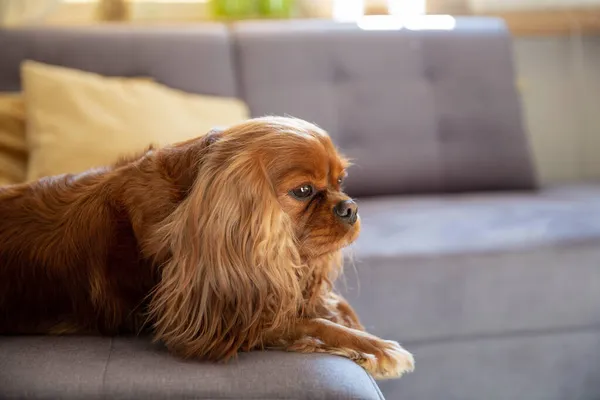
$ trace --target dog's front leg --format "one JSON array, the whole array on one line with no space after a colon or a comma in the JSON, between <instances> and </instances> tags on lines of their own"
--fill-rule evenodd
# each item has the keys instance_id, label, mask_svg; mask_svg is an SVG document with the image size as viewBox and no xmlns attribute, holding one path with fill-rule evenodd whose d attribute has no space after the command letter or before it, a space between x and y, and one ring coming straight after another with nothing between
<instances>
[{"instance_id":1,"label":"dog's front leg","mask_svg":"<svg viewBox=\"0 0 600 400\"><path fill-rule=\"evenodd\" d=\"M360 320L357 314L352 307L342 296L334 294L337 298L336 309L340 317L342 322L338 322L347 327L364 331L365 329Z\"/></svg>"},{"instance_id":2,"label":"dog's front leg","mask_svg":"<svg viewBox=\"0 0 600 400\"><path fill-rule=\"evenodd\" d=\"M316 352L333 354L349 358L357 363L377 379L384 379L397 378L414 369L414 357L396 342L382 339L368 333L341 325L326 319L317 318L297 321L292 333L292 340L285 350L307 353Z\"/></svg>"},{"instance_id":3,"label":"dog's front leg","mask_svg":"<svg viewBox=\"0 0 600 400\"><path fill-rule=\"evenodd\" d=\"M319 306L315 308L314 318L323 318L341 325L351 328L364 331L365 329L360 320L357 314L348 302L339 294L332 292L328 292L321 297L318 302Z\"/></svg>"}]
</instances>

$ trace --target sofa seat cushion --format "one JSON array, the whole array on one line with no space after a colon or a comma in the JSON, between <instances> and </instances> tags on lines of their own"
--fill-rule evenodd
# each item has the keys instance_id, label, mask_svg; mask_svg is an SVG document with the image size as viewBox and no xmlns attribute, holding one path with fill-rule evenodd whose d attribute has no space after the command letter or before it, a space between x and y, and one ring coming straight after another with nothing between
<instances>
[{"instance_id":1,"label":"sofa seat cushion","mask_svg":"<svg viewBox=\"0 0 600 400\"><path fill-rule=\"evenodd\" d=\"M597 355L600 324L600 185L579 185L532 192L365 199L359 202L363 231L352 252L354 262L349 264L339 286L371 332L386 338L398 340L416 356L416 373L400 381L382 382L381 388L386 398L537 399L595 398L597 377Z\"/></svg>"},{"instance_id":2,"label":"sofa seat cushion","mask_svg":"<svg viewBox=\"0 0 600 400\"><path fill-rule=\"evenodd\" d=\"M578 185L561 187L534 192L454 195L421 197L416 196L379 198L372 200L366 199L360 202L360 211L363 224L360 238L356 245L356 252L362 256L426 255L524 249L532 246L557 244L573 241L600 239L600 218L593 218L600 215L600 185Z\"/></svg>"},{"instance_id":3,"label":"sofa seat cushion","mask_svg":"<svg viewBox=\"0 0 600 400\"><path fill-rule=\"evenodd\" d=\"M0 337L0 398L59 399L222 399L382 399L381 393L371 377L358 365L342 357L315 354L305 355L281 352L257 352L242 354L238 359L226 364L216 364L176 359L165 350L142 338L58 337Z\"/></svg>"},{"instance_id":4,"label":"sofa seat cushion","mask_svg":"<svg viewBox=\"0 0 600 400\"><path fill-rule=\"evenodd\" d=\"M433 342L493 336L588 328L600 325L600 185L559 187L538 192L374 199L359 201L363 231L353 250L354 269L348 265L344 279L338 284L363 319L368 329L379 335L404 342Z\"/></svg>"}]
</instances>

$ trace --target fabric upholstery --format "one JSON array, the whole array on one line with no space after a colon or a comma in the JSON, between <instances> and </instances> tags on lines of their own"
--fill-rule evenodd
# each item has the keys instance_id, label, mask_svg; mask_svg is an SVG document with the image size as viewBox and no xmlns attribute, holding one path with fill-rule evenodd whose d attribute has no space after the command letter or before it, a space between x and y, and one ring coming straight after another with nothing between
<instances>
[{"instance_id":1,"label":"fabric upholstery","mask_svg":"<svg viewBox=\"0 0 600 400\"><path fill-rule=\"evenodd\" d=\"M565 185L532 192L507 192L490 194L480 193L460 194L445 196L427 196L383 197L358 199L362 221L361 237L355 247L357 253L363 256L391 256L442 255L506 251L542 246L560 245L565 242L585 241L600 238L600 218L590 218L595 215L600 215L600 187L593 185Z\"/></svg>"},{"instance_id":2,"label":"fabric upholstery","mask_svg":"<svg viewBox=\"0 0 600 400\"><path fill-rule=\"evenodd\" d=\"M416 372L399 381L383 382L381 388L387 399L578 399L591 400L600 397L600 388L592 382L599 378L597 366L600 329L600 219L593 217L600 214L600 185L578 185L548 189L535 193L513 192L494 194L392 197L359 201L363 231L351 252L353 262L348 264L343 279L338 285L362 318L367 329L380 336L397 340L416 355Z\"/></svg>"},{"instance_id":3,"label":"fabric upholstery","mask_svg":"<svg viewBox=\"0 0 600 400\"><path fill-rule=\"evenodd\" d=\"M0 185L15 184L25 181L28 156L26 139L25 116L25 112L23 99L19 93L0 93Z\"/></svg>"},{"instance_id":4,"label":"fabric upholstery","mask_svg":"<svg viewBox=\"0 0 600 400\"><path fill-rule=\"evenodd\" d=\"M115 399L250 399L273 400L277 399L336 400L383 400L381 393L372 379L363 369L351 361L337 356L311 355L277 352L260 352L245 354L227 364L212 364L193 361L184 361L174 358L164 349L142 338L48 337L0 337L0 399Z\"/></svg>"},{"instance_id":5,"label":"fabric upholstery","mask_svg":"<svg viewBox=\"0 0 600 400\"><path fill-rule=\"evenodd\" d=\"M387 399L431 400L436 399L473 400L593 400L599 399L600 387L600 327L503 335L488 337L468 337L460 340L413 345L405 343L415 353L418 369L414 374L407 375L401 382L391 381L380 382L380 386Z\"/></svg>"},{"instance_id":6,"label":"fabric upholstery","mask_svg":"<svg viewBox=\"0 0 600 400\"><path fill-rule=\"evenodd\" d=\"M132 78L106 77L83 71L29 61L24 63L22 75L27 114L29 159L27 175L28 180L65 173L76 173L113 163L122 157L138 154L150 145L160 146L188 140L205 134L216 126L226 126L244 121L249 117L247 107L238 99L185 93L146 79Z\"/></svg>"},{"instance_id":7,"label":"fabric upholstery","mask_svg":"<svg viewBox=\"0 0 600 400\"><path fill-rule=\"evenodd\" d=\"M469 18L457 20L456 28L450 31L414 30L363 31L354 25L341 25L327 22L241 23L234 26L234 32L241 94L248 104L253 115L288 114L315 122L330 132L338 146L356 162L348 180L348 190L355 195L367 195L499 189L526 189L535 186L528 145L523 129L512 64L511 43L507 30L499 20Z\"/></svg>"},{"instance_id":8,"label":"fabric upholstery","mask_svg":"<svg viewBox=\"0 0 600 400\"><path fill-rule=\"evenodd\" d=\"M0 65L0 91L17 91L21 90L20 67L23 61L30 60L92 72L107 76L138 77L152 77L158 82L179 90L208 95L236 97L236 90L230 40L226 26L219 24L204 24L182 28L170 27L113 25L108 26L86 27L53 27L0 29L0 47L2 54Z\"/></svg>"}]
</instances>

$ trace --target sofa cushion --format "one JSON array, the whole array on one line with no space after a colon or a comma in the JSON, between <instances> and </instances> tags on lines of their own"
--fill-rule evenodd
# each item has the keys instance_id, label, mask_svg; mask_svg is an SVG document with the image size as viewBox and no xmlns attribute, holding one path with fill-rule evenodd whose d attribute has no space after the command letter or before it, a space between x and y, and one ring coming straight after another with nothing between
<instances>
[{"instance_id":1,"label":"sofa cushion","mask_svg":"<svg viewBox=\"0 0 600 400\"><path fill-rule=\"evenodd\" d=\"M399 381L393 380L381 382L379 386L387 399L430 400L434 399L487 400L593 400L600 398L600 382L599 378L600 362L600 326L592 329L568 329L556 331L486 337L470 337L462 340L442 341L428 343L410 344L410 348L416 355L418 368L416 372Z\"/></svg>"},{"instance_id":2,"label":"sofa cushion","mask_svg":"<svg viewBox=\"0 0 600 400\"><path fill-rule=\"evenodd\" d=\"M27 175L28 180L65 173L79 173L94 167L109 165L124 157L138 154L151 145L160 146L181 142L204 135L216 126L227 126L241 122L248 118L247 107L239 99L187 93L163 85L147 79L115 77L109 77L74 69L28 61L23 64L22 71L27 122L29 159Z\"/></svg>"},{"instance_id":3,"label":"sofa cushion","mask_svg":"<svg viewBox=\"0 0 600 400\"><path fill-rule=\"evenodd\" d=\"M359 201L363 232L352 250L356 273L349 267L340 286L373 332L398 340L422 342L446 340L463 337L592 326L600 324L600 220L600 186L588 185L544 190L534 194L527 193L481 194L429 197L390 198Z\"/></svg>"},{"instance_id":4,"label":"sofa cushion","mask_svg":"<svg viewBox=\"0 0 600 400\"><path fill-rule=\"evenodd\" d=\"M598 333L600 326L600 185L578 185L569 187L553 188L534 193L524 192L438 196L391 197L359 201L363 232L349 253L353 255L338 286L357 311L368 330L385 338L397 340L415 355L417 372L399 381L382 382L381 389L387 399L443 399L593 399L598 392L597 375Z\"/></svg>"},{"instance_id":5,"label":"sofa cushion","mask_svg":"<svg viewBox=\"0 0 600 400\"><path fill-rule=\"evenodd\" d=\"M525 189L535 186L527 139L523 131L520 107L512 63L511 42L507 29L499 19L459 18L451 30L362 30L354 24L338 24L331 22L248 22L236 24L233 31L239 68L238 72L241 95L247 102L253 115L288 114L315 122L330 132L334 140L355 163L347 183L351 195L367 195L501 189Z\"/></svg>"},{"instance_id":6,"label":"sofa cushion","mask_svg":"<svg viewBox=\"0 0 600 400\"><path fill-rule=\"evenodd\" d=\"M600 185L572 185L550 188L535 192L512 192L488 194L481 193L441 196L383 197L359 200L361 217L363 222L361 236L355 247L359 256L401 256L461 254L488 251L495 252L530 248L534 246L546 246L600 238L600 218L592 218L600 214Z\"/></svg>"},{"instance_id":7,"label":"sofa cushion","mask_svg":"<svg viewBox=\"0 0 600 400\"><path fill-rule=\"evenodd\" d=\"M221 24L203 24L192 27L148 27L110 24L105 26L83 27L30 27L0 30L0 48L2 52L2 62L0 66L0 91L17 91L21 90L20 68L23 61L30 60L92 72L107 76L136 77L152 77L158 82L176 89L199 94L236 97L236 86L230 39L226 26Z\"/></svg>"},{"instance_id":8,"label":"sofa cushion","mask_svg":"<svg viewBox=\"0 0 600 400\"><path fill-rule=\"evenodd\" d=\"M143 338L58 337L0 337L0 398L55 399L192 399L341 399L382 400L381 393L371 377L358 365L344 358L319 354L307 355L279 352L256 352L244 354L227 364L212 364L193 361L184 361L173 357L162 348Z\"/></svg>"},{"instance_id":9,"label":"sofa cushion","mask_svg":"<svg viewBox=\"0 0 600 400\"><path fill-rule=\"evenodd\" d=\"M24 182L26 177L28 156L26 139L25 112L24 103L22 97L17 93L0 93L0 185L14 184Z\"/></svg>"}]
</instances>

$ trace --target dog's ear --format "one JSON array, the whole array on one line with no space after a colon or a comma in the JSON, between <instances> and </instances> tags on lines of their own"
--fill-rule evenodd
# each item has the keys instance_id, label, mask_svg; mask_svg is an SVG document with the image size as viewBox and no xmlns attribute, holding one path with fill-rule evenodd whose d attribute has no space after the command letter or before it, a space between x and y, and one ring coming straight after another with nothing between
<instances>
[{"instance_id":1,"label":"dog's ear","mask_svg":"<svg viewBox=\"0 0 600 400\"><path fill-rule=\"evenodd\" d=\"M199 168L211 145L219 140L226 129L218 127L212 129L207 133L197 138L181 142L167 148L159 153L160 163L165 169L166 175L170 176L178 190L183 198L188 194L196 178Z\"/></svg>"},{"instance_id":2,"label":"dog's ear","mask_svg":"<svg viewBox=\"0 0 600 400\"><path fill-rule=\"evenodd\" d=\"M156 338L161 340L171 349L185 356L203 356L210 359L224 359L232 356L242 349L260 345L265 335L281 330L297 312L302 296L298 280L301 265L290 220L282 211L265 170L258 157L251 151L237 151L248 148L237 141L224 142L207 151L202 166L189 194L158 230L153 241L171 255L171 259L161 269L162 278L151 299L150 310L153 318Z\"/></svg>"}]
</instances>

